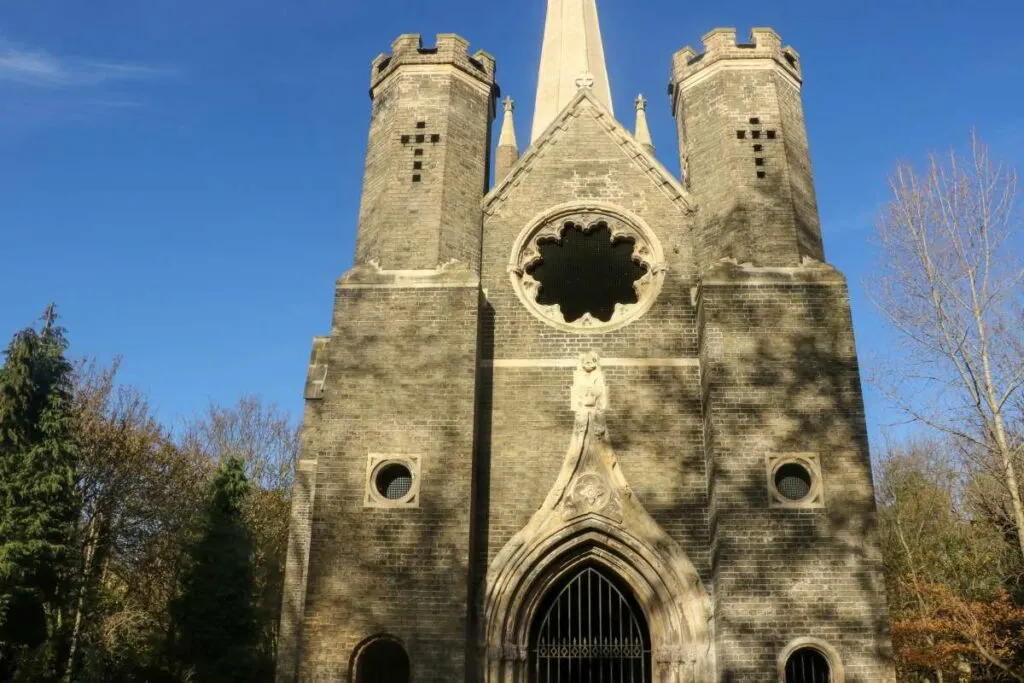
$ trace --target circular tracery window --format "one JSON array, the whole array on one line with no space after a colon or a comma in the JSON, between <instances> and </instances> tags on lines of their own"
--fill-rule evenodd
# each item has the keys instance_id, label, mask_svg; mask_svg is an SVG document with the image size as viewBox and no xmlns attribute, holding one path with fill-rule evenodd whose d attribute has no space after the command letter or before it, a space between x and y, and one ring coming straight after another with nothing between
<instances>
[{"instance_id":1,"label":"circular tracery window","mask_svg":"<svg viewBox=\"0 0 1024 683\"><path fill-rule=\"evenodd\" d=\"M509 270L515 292L531 312L545 322L563 329L600 332L615 329L629 323L650 308L663 283L665 268L660 247L653 234L640 219L613 208L590 205L565 205L537 220L522 233L514 246Z\"/></svg>"}]
</instances>

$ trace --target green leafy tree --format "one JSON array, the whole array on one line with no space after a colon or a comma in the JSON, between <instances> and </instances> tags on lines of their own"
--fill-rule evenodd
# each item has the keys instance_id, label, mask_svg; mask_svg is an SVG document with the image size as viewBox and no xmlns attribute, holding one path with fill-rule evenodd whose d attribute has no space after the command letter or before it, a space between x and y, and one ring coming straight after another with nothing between
<instances>
[{"instance_id":1,"label":"green leafy tree","mask_svg":"<svg viewBox=\"0 0 1024 683\"><path fill-rule=\"evenodd\" d=\"M157 683L171 679L167 668L168 608L177 591L188 548L201 517L212 468L205 454L178 447L152 414L144 395L134 388L116 384L117 363L107 369L92 362L78 365L75 397L79 455L79 487L83 503L77 524L75 595L67 620L69 634L64 669L65 683Z\"/></svg>"},{"instance_id":2,"label":"green leafy tree","mask_svg":"<svg viewBox=\"0 0 1024 683\"><path fill-rule=\"evenodd\" d=\"M252 681L258 657L259 623L254 592L255 574L253 542L246 524L245 514L249 485L242 460L232 457L223 461L217 471L205 512L201 531L190 551L191 562L184 575L181 594L171 607L176 637L174 648L176 662L182 674L196 681L226 683Z\"/></svg>"},{"instance_id":3,"label":"green leafy tree","mask_svg":"<svg viewBox=\"0 0 1024 683\"><path fill-rule=\"evenodd\" d=\"M46 311L41 329L29 328L16 334L5 352L4 364L0 370L0 680L19 679L45 680L55 675L55 648L71 558L70 545L78 509L76 486L76 454L72 406L73 368L64 355L68 345L62 328L56 325L56 313L52 304Z\"/></svg>"},{"instance_id":4,"label":"green leafy tree","mask_svg":"<svg viewBox=\"0 0 1024 683\"><path fill-rule=\"evenodd\" d=\"M210 405L206 411L188 424L182 436L182 446L185 450L202 452L215 463L234 457L241 459L252 487L246 503L245 518L253 540L255 567L257 604L261 626L260 651L261 667L254 680L272 680L276 656L289 528L290 496L294 471L300 448L299 430L289 415L275 405L266 403L256 396L247 395L228 406Z\"/></svg>"}]
</instances>

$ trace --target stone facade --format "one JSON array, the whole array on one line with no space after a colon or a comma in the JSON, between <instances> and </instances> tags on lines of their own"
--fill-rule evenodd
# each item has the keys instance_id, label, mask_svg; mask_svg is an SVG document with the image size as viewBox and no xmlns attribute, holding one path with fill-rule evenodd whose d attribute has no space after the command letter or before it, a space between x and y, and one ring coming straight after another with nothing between
<instances>
[{"instance_id":1,"label":"stone facade","mask_svg":"<svg viewBox=\"0 0 1024 683\"><path fill-rule=\"evenodd\" d=\"M280 683L355 682L360 649L380 637L404 647L415 683L533 681L534 623L548 593L580 566L593 566L613 577L644 614L650 681L687 683L780 681L787 656L807 646L828 660L834 681L875 683L893 680L863 404L845 279L824 261L801 105L799 58L768 29L756 29L749 45L736 45L734 31L717 30L707 36L704 55L684 49L673 58L672 107L678 124L685 179L674 178L585 85L522 156L505 149L496 185L487 192L491 132L497 97L493 59L452 35L438 36L437 48L423 48L418 36L402 36L373 66L373 111L355 266L338 281L331 334L316 340L308 378L302 461L296 478L278 673ZM660 280L637 294L636 312L608 325L554 324L522 298L530 227L574 217L603 216L636 229L633 260ZM790 505L775 477L785 463L804 463L813 493ZM390 459L410 464L402 489L373 493L386 504L367 505L367 487L380 485L377 465ZM582 374L580 356L596 351L601 379Z\"/></svg>"}]
</instances>

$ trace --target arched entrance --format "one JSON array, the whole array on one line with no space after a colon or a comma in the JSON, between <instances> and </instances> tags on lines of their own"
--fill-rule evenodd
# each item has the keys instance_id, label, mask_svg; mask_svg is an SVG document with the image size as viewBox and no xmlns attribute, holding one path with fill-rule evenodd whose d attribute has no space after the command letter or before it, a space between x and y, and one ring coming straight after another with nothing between
<instances>
[{"instance_id":1,"label":"arched entrance","mask_svg":"<svg viewBox=\"0 0 1024 683\"><path fill-rule=\"evenodd\" d=\"M832 683L831 669L827 658L818 650L812 647L805 647L797 650L790 655L785 665L785 683Z\"/></svg>"},{"instance_id":2,"label":"arched entrance","mask_svg":"<svg viewBox=\"0 0 1024 683\"><path fill-rule=\"evenodd\" d=\"M410 679L410 662L405 650L401 644L395 640L388 637L379 637L371 640L363 645L358 651L355 658L355 674L353 678L354 683L408 683Z\"/></svg>"},{"instance_id":3,"label":"arched entrance","mask_svg":"<svg viewBox=\"0 0 1024 683\"><path fill-rule=\"evenodd\" d=\"M588 564L568 575L549 589L542 601L531 628L529 655L529 683L651 683L651 640L647 621L636 599L626 587L596 566Z\"/></svg>"}]
</instances>

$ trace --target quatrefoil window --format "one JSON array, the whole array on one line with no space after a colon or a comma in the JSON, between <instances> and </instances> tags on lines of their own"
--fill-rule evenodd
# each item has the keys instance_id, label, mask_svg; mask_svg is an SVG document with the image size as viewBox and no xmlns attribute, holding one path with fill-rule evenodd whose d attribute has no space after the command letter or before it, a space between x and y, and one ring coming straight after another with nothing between
<instances>
[{"instance_id":1,"label":"quatrefoil window","mask_svg":"<svg viewBox=\"0 0 1024 683\"><path fill-rule=\"evenodd\" d=\"M509 266L513 286L522 301L534 315L554 326L575 331L606 331L623 326L648 310L662 285L665 269L660 248L650 229L638 218L616 209L591 205L565 205L537 220L522 233L516 243Z\"/></svg>"}]
</instances>

